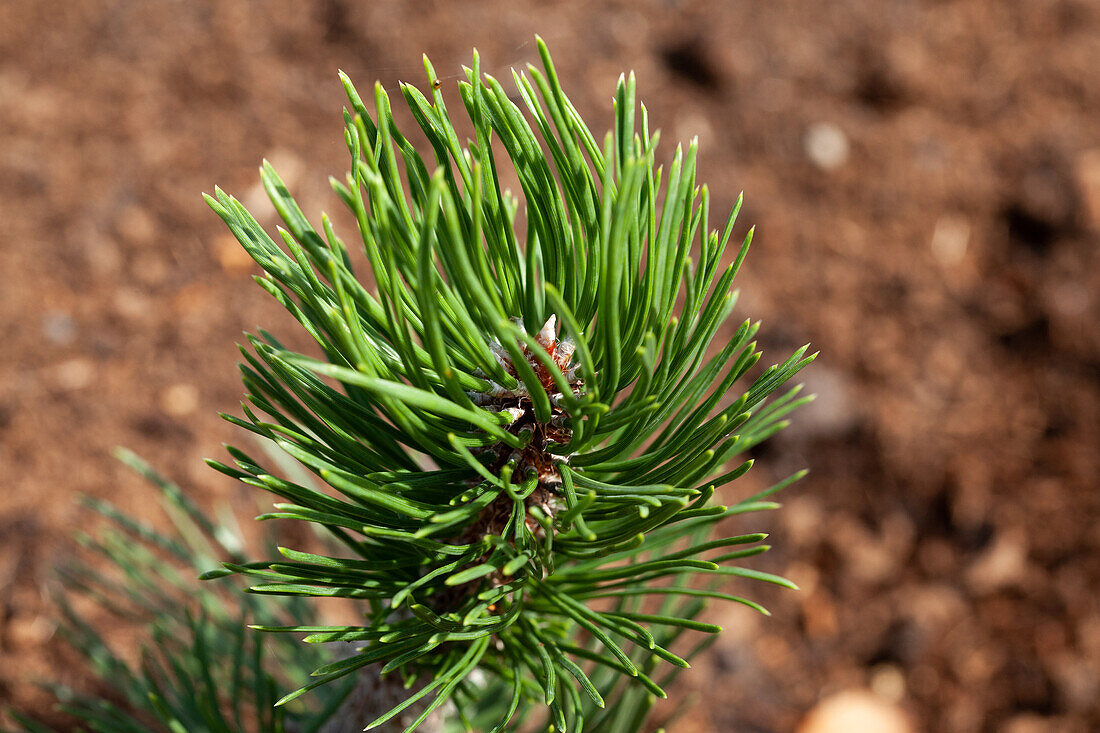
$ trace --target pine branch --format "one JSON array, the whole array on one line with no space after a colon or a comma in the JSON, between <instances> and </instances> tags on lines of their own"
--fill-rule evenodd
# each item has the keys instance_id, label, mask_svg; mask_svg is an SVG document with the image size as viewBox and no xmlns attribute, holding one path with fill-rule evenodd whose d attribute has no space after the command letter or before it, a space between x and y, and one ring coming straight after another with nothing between
<instances>
[{"instance_id":1,"label":"pine branch","mask_svg":"<svg viewBox=\"0 0 1100 733\"><path fill-rule=\"evenodd\" d=\"M289 680L299 680L326 658L326 650L286 638L262 639L249 632L245 623L276 625L317 623L310 606L301 598L258 599L221 584L197 583L195 575L216 565L216 557L233 557L243 564L243 541L225 525L216 522L194 505L183 491L126 450L118 457L156 486L176 530L167 536L133 519L110 504L89 498L85 503L109 522L95 537L82 535L77 538L95 557L86 562L71 558L59 570L64 592L55 597L61 612L59 631L87 663L87 678L98 681L98 695L55 684L46 685L63 710L88 730L133 733L226 733L233 730L278 733L318 731L352 690L347 682L319 690L316 698L288 707L272 707ZM136 624L143 632L139 660L111 647L104 632L131 628ZM12 711L21 732L34 733L51 730L27 714ZM89 605L75 600L92 601L99 613L81 612Z\"/></svg>"},{"instance_id":2,"label":"pine branch","mask_svg":"<svg viewBox=\"0 0 1100 733\"><path fill-rule=\"evenodd\" d=\"M658 696L664 691L645 671L651 658L686 667L686 661L656 641L653 628L686 625L671 615L598 610L584 601L602 596L634 601L662 591L654 582L732 575L791 585L780 578L723 563L755 552L719 552L732 544L760 542L761 534L685 546L685 541L736 513L769 505L715 506L712 495L751 466L725 469L738 455L781 428L785 414L804 401L793 390L769 404L767 398L814 358L804 348L756 378L741 398L728 402L728 390L760 359L746 321L715 356L705 357L737 301L731 285L751 241L751 229L730 266L721 266L741 200L720 233L709 229L707 189L695 183L697 144L677 148L668 172L654 163L657 144L644 106L636 110L634 76L620 78L615 98L615 127L600 147L562 91L546 46L538 41L544 67L513 74L523 108L474 60L458 90L477 139L461 145L444 103L440 82L425 58L430 97L403 83L402 95L435 154L429 165L396 126L386 91L375 85L373 115L346 76L345 134L353 171L333 188L358 222L361 246L378 289L370 293L353 270L349 251L324 215L320 232L309 223L270 164L260 170L264 186L284 225L277 245L238 201L218 189L207 201L266 273L258 280L318 342L324 361L291 352L266 333L251 338L242 369L249 393L239 425L275 442L328 486L324 493L279 477L237 449L234 466L212 461L216 469L282 498L263 519L294 519L327 525L348 556L318 557L290 551L264 565L225 567L253 579L253 594L357 597L373 603L367 622L357 628L307 632L306 642L345 640L364 644L356 656L315 669L314 680L278 703L371 665L415 681L428 712L470 690L477 669L511 685L510 699L540 696L558 730L581 730L586 707L604 705L577 660L586 658L634 678ZM499 190L497 149L502 149L521 182L522 201ZM581 654L578 633L599 642Z\"/></svg>"},{"instance_id":3,"label":"pine branch","mask_svg":"<svg viewBox=\"0 0 1100 733\"><path fill-rule=\"evenodd\" d=\"M425 58L429 94L403 83L401 93L433 153L426 162L396 125L385 89L375 85L371 112L346 75L345 136L352 172L331 186L357 223L357 243L370 273L356 273L352 252L323 214L319 231L311 225L270 163L261 168L261 181L283 224L274 240L236 199L219 189L206 201L265 272L256 279L314 339L323 358L292 352L263 330L243 347L244 417L224 417L272 444L312 476L273 467L231 446L231 463L208 461L217 470L275 496L273 509L257 518L302 520L328 534L326 549L285 548L253 562L177 490L140 465L186 516L180 540L161 537L113 511L107 513L141 541L102 546L127 579L68 580L109 608L116 590L152 616L154 639L170 645L138 673L104 651L93 630L73 613L67 620L79 647L124 697L128 709L86 699L70 708L96 729L125 730L421 730L429 725L497 733L536 715L549 730L636 733L671 680L721 629L696 619L709 599L737 602L766 613L758 603L721 590L729 576L795 587L782 578L736 564L768 549L764 534L723 535L729 517L778 507L770 498L802 473L728 507L713 500L753 466L744 453L786 426L786 415L809 399L783 386L814 358L805 347L755 376L739 396L733 391L762 358L754 340L759 324L729 322L738 293L731 288L754 232L727 254L741 199L718 231L710 228L708 189L695 183L697 143L677 147L668 167L656 164L659 134L650 134L647 108L636 105L634 75L619 78L613 130L599 144L564 93L546 47L537 41L543 67L513 73L519 103L474 60L458 90L475 138L462 144L444 102L441 82ZM162 593L164 564L144 561L135 550L155 546L194 566L194 538L209 537L224 566L202 578L244 577L251 595L234 606L215 590L197 595L205 612L195 617ZM365 621L349 628L320 624L307 610L311 596L360 599ZM279 653L272 655L234 620L231 608L247 611L252 628L274 635ZM499 187L499 164L512 165L522 190L518 199ZM275 701L273 691L284 682L298 688ZM685 632L704 635L702 644L686 645ZM334 660L334 641L353 651Z\"/></svg>"}]
</instances>

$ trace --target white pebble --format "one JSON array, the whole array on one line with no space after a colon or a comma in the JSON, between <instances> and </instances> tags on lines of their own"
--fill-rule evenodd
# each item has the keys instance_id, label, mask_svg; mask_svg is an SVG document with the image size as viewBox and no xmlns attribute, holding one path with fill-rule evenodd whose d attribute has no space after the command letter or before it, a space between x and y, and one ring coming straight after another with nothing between
<instances>
[{"instance_id":1,"label":"white pebble","mask_svg":"<svg viewBox=\"0 0 1100 733\"><path fill-rule=\"evenodd\" d=\"M833 123L825 122L820 122L811 125L804 136L803 143L805 153L812 163L824 170L833 170L838 168L846 162L849 156L850 148L848 138L840 128Z\"/></svg>"}]
</instances>

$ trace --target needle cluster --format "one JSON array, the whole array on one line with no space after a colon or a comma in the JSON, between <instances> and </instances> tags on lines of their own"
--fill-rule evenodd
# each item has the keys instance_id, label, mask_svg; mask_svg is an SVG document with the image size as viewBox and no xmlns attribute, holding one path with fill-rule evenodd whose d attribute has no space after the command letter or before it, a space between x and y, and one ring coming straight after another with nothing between
<instances>
[{"instance_id":1,"label":"needle cluster","mask_svg":"<svg viewBox=\"0 0 1100 733\"><path fill-rule=\"evenodd\" d=\"M737 299L731 284L748 248L752 230L728 264L725 257L740 201L720 232L710 229L708 190L695 182L697 143L677 148L668 169L655 163L658 135L650 133L646 107L636 108L634 76L619 79L614 128L599 144L562 90L546 47L539 41L543 67L513 73L519 103L474 60L458 90L475 138L461 144L433 69L425 58L430 98L408 83L400 91L433 152L430 165L397 127L385 89L375 85L372 112L346 77L345 137L353 168L333 189L359 225L355 246L365 257L374 289L354 271L351 252L325 215L314 229L269 163L260 171L264 186L283 223L277 244L238 201L220 190L206 200L265 272L258 280L317 341L323 359L291 352L268 334L251 338L242 368L248 395L243 418L227 418L274 443L315 475L323 490L280 476L237 448L234 465L212 462L220 471L280 497L267 519L294 519L325 526L344 552L321 555L281 547L279 560L226 565L226 571L253 578L252 593L359 598L372 609L356 627L263 627L265 631L304 634L307 642L354 641L358 653L314 670L315 679L279 702L371 665L404 678L416 693L369 724L378 726L419 700L430 700L410 729L448 699L464 714L483 697L477 669L509 688L497 731L534 695L550 708L550 723L559 730L575 730L606 701L589 674L594 667L629 677L656 696L665 694L638 659L688 666L685 659L658 642L655 626L717 631L715 627L643 607L646 596L722 594L685 585L692 577L726 575L786 581L729 563L764 550L760 533L698 541L726 516L761 507L758 498L729 508L713 502L714 493L747 471L752 462L735 458L782 427L784 415L800 403L795 390L767 399L810 360L805 348L759 374L738 398L729 391L760 359L753 340L758 325L725 326ZM520 199L500 189L500 160L512 165L522 190Z\"/></svg>"}]
</instances>

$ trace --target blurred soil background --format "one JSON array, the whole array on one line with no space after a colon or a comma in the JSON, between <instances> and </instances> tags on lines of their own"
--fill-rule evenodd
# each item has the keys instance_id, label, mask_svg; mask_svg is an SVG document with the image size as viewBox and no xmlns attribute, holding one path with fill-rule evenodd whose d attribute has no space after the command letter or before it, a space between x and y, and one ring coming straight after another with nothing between
<instances>
[{"instance_id":1,"label":"blurred soil background","mask_svg":"<svg viewBox=\"0 0 1100 733\"><path fill-rule=\"evenodd\" d=\"M790 575L802 592L737 587L768 602L775 616L763 619L740 607L711 609L728 630L680 684L688 707L671 732L1000 731L1100 731L1100 288L1100 3L1083 0L968 0L796 2L350 2L10 0L0 5L0 665L0 701L45 710L48 701L30 683L42 677L81 683L55 631L46 594L52 567L72 550L71 536L93 520L73 500L80 492L106 498L145 518L156 515L154 493L109 457L113 445L130 446L209 505L241 491L201 463L241 436L215 413L239 409L235 343L260 324L285 337L297 325L249 279L257 271L198 196L219 184L275 224L258 183L257 164L270 157L311 217L339 208L326 177L346 170L337 68L347 71L365 93L376 78L395 96L399 79L424 85L419 54L430 54L455 112L460 68L476 45L485 70L506 81L508 67L538 61L532 35L547 39L568 93L598 135L610 124L610 101L619 71L633 68L668 160L675 142L700 136L699 180L709 183L718 220L743 188L747 200L736 235L757 224L755 244L741 276L741 315L761 319L765 357L776 361L807 340L823 353L804 379L819 398L724 497L730 501L806 465L814 472L787 494L783 511L746 520L745 528L770 530L775 549L756 566Z\"/></svg>"}]
</instances>

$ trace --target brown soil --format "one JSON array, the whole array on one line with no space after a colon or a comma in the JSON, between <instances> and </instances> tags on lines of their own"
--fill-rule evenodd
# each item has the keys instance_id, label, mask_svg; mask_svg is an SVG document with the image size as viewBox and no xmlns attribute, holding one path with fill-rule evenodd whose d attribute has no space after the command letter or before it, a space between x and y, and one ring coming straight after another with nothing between
<instances>
[{"instance_id":1,"label":"brown soil","mask_svg":"<svg viewBox=\"0 0 1100 733\"><path fill-rule=\"evenodd\" d=\"M44 676L71 679L43 600L50 569L87 519L72 500L80 492L110 499L145 517L154 514L152 493L109 458L112 445L129 445L208 502L237 490L200 463L238 435L214 413L236 409L235 341L258 324L293 334L292 322L248 278L254 270L197 195L217 183L265 212L255 166L271 157L309 214L337 207L325 179L344 170L337 67L367 88L375 77L392 90L400 78L421 82L420 53L426 51L450 86L475 45L493 74L537 58L531 37L542 33L582 114L602 130L617 74L630 67L666 145L700 134L700 172L721 211L744 189L757 243L742 276L742 313L761 318L769 356L811 340L824 354L805 378L820 398L767 452L740 492L806 464L814 473L790 494L783 512L745 525L770 529L777 549L759 564L799 581L802 593L750 591L769 600L775 617L760 620L739 609L714 609L729 631L683 683L699 699L674 731L790 731L823 696L864 686L905 709L921 731L1100 730L1100 498L1096 478L1100 465L1100 261L1100 6L1087 0L768 3L613 2L608 4L513 2L131 2L22 0L0 5L0 340L0 701L42 706L29 681Z\"/></svg>"}]
</instances>

